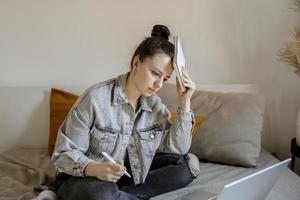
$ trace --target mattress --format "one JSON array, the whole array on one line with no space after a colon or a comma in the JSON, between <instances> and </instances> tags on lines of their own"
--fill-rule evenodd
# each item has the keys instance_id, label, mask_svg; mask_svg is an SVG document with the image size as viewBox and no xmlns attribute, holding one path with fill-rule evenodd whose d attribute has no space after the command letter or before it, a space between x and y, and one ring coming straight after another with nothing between
<instances>
[{"instance_id":1,"label":"mattress","mask_svg":"<svg viewBox=\"0 0 300 200\"><path fill-rule=\"evenodd\" d=\"M44 190L50 189L55 177L55 170L47 153L47 149L26 149L18 148L0 154L0 200L23 200L32 199L36 197ZM259 159L257 168L247 168L235 166L231 166L207 162L202 161L200 162L201 170L201 174L189 185L181 189L167 193L151 198L153 200L170 200L175 199L185 194L199 189L203 189L215 193L219 193L222 189L224 185L245 176L262 169L280 161L266 151L262 151ZM300 178L290 170L287 167L269 194L266 200L300 200ZM51 193L44 193L43 199L54 200L54 199Z\"/></svg>"}]
</instances>

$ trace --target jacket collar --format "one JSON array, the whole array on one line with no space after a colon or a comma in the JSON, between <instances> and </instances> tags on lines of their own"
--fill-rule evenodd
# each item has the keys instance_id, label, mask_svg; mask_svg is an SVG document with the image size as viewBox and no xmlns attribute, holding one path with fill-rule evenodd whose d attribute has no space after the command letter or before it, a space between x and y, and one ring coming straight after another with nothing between
<instances>
[{"instance_id":1,"label":"jacket collar","mask_svg":"<svg viewBox=\"0 0 300 200\"><path fill-rule=\"evenodd\" d=\"M112 102L113 100L113 105L118 105L122 104L129 103L129 100L126 94L125 89L126 81L128 77L130 72L123 74L118 76L115 80L115 85L113 93L113 97ZM138 106L143 110L149 111L152 112L152 97L149 97L141 96L138 101Z\"/></svg>"}]
</instances>

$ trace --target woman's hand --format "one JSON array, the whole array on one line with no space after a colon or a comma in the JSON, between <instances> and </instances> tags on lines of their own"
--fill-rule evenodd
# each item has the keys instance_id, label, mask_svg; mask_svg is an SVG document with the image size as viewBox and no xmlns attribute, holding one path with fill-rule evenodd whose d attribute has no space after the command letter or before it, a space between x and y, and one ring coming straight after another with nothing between
<instances>
[{"instance_id":1,"label":"woman's hand","mask_svg":"<svg viewBox=\"0 0 300 200\"><path fill-rule=\"evenodd\" d=\"M190 77L186 69L186 67L184 67L182 73L183 86L187 88L186 89L185 91L181 91L181 89L177 77L176 79L177 91L179 99L179 108L185 111L189 112L190 110L190 100L196 88L195 84L194 83Z\"/></svg>"},{"instance_id":2,"label":"woman's hand","mask_svg":"<svg viewBox=\"0 0 300 200\"><path fill-rule=\"evenodd\" d=\"M85 169L85 173L84 171L85 176L92 176L105 181L112 182L116 183L124 174L124 173L126 170L123 163L124 163L122 159L121 161L115 161L119 164L115 164L109 161L101 163L93 162L88 163L88 164Z\"/></svg>"}]
</instances>

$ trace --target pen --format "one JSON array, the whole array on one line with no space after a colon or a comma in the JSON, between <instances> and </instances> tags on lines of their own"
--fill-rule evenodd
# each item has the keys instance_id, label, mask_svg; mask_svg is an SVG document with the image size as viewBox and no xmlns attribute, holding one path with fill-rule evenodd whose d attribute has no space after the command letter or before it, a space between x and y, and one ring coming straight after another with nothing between
<instances>
[{"instance_id":1,"label":"pen","mask_svg":"<svg viewBox=\"0 0 300 200\"><path fill-rule=\"evenodd\" d=\"M111 156L105 152L101 152L102 155L107 159L113 163L119 165L119 164L115 162ZM131 175L126 171L123 173L130 178L131 178Z\"/></svg>"}]
</instances>

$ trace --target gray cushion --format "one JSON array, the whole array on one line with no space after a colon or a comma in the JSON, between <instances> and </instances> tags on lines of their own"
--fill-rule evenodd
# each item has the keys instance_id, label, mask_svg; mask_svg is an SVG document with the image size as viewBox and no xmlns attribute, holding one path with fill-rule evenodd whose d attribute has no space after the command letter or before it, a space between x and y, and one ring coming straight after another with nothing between
<instances>
[{"instance_id":1,"label":"gray cushion","mask_svg":"<svg viewBox=\"0 0 300 200\"><path fill-rule=\"evenodd\" d=\"M238 93L227 93L200 91L196 90L192 98L192 102L191 108L196 116L203 116L206 118L194 135L190 152L194 153L198 158L233 165L240 165L248 167L256 166L256 162L259 156L261 148L261 134L263 122L264 109L265 99L260 94ZM175 86L171 84L166 84L159 93L163 101L170 109L172 111L177 108L177 96Z\"/></svg>"}]
</instances>

